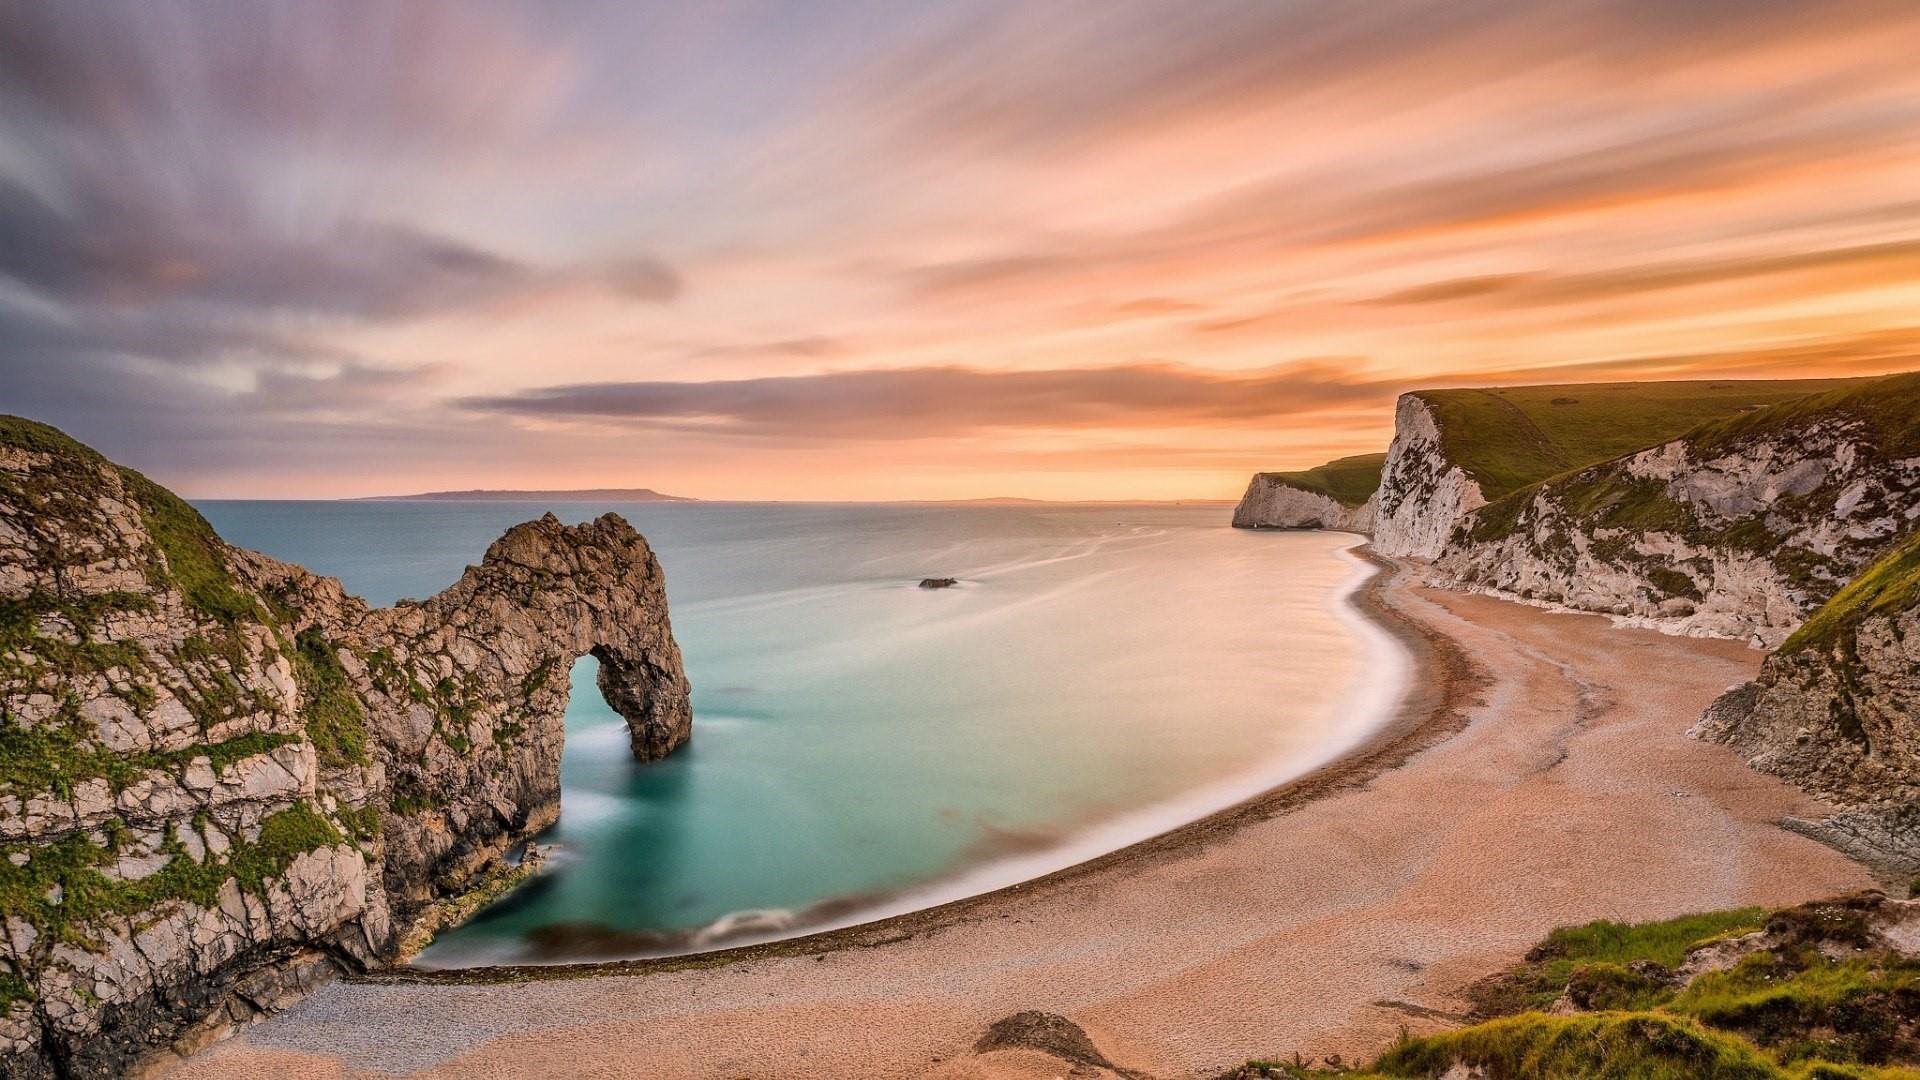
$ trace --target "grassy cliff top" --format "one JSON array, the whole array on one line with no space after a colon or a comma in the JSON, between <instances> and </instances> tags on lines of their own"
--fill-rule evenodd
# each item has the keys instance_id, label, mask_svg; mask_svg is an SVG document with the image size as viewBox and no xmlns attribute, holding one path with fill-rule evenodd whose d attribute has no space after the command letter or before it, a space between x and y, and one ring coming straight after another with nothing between
<instances>
[{"instance_id":1,"label":"grassy cliff top","mask_svg":"<svg viewBox=\"0 0 1920 1080\"><path fill-rule=\"evenodd\" d=\"M75 455L91 462L104 460L99 453L53 426L12 414L0 414L0 446L32 452L59 455Z\"/></svg>"},{"instance_id":2,"label":"grassy cliff top","mask_svg":"<svg viewBox=\"0 0 1920 1080\"><path fill-rule=\"evenodd\" d=\"M1826 648L1848 638L1861 621L1875 615L1895 615L1920 604L1920 532L1916 532L1864 570L1820 608L1778 650L1783 654L1810 648Z\"/></svg>"},{"instance_id":3,"label":"grassy cliff top","mask_svg":"<svg viewBox=\"0 0 1920 1080\"><path fill-rule=\"evenodd\" d=\"M1792 400L1858 385L1860 380L1700 381L1573 384L1477 389L1428 390L1415 392L1435 411L1447 455L1479 483L1485 496L1491 500L1556 474L1650 447L1681 435L1701 425Z\"/></svg>"},{"instance_id":4,"label":"grassy cliff top","mask_svg":"<svg viewBox=\"0 0 1920 1080\"><path fill-rule=\"evenodd\" d=\"M1864 423L1872 433L1872 443L1886 459L1897 459L1920 455L1920 371L1865 380L1850 380L1827 391L1709 423L1690 436L1698 449L1709 450L1754 437L1762 437L1788 426L1807 424L1829 419Z\"/></svg>"},{"instance_id":5,"label":"grassy cliff top","mask_svg":"<svg viewBox=\"0 0 1920 1080\"><path fill-rule=\"evenodd\" d=\"M1347 507L1359 507L1369 499L1380 484L1386 455L1382 452L1341 458L1307 470L1261 473L1297 489L1326 496Z\"/></svg>"}]
</instances>

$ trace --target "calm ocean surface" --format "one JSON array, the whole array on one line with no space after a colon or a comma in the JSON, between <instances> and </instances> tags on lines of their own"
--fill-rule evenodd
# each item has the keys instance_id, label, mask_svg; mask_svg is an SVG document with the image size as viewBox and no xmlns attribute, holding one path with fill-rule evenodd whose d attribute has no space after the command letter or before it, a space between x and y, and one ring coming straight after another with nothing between
<instances>
[{"instance_id":1,"label":"calm ocean surface","mask_svg":"<svg viewBox=\"0 0 1920 1080\"><path fill-rule=\"evenodd\" d=\"M1009 884L1155 834L1310 769L1361 738L1394 699L1402 673L1397 648L1346 608L1342 595L1362 575L1344 534L1233 531L1227 507L704 504L554 504L568 523L617 509L650 539L666 571L673 623L694 689L694 740L663 763L639 766L628 757L624 724L599 698L589 657L573 668L560 822L541 841L559 846L553 868L533 885L437 941L418 961L428 966L547 961L692 950L854 922ZM450 584L505 528L549 509L532 503L205 502L197 504L227 540L335 576L375 605L429 595ZM957 576L961 586L937 592L913 587L922 576Z\"/></svg>"}]
</instances>

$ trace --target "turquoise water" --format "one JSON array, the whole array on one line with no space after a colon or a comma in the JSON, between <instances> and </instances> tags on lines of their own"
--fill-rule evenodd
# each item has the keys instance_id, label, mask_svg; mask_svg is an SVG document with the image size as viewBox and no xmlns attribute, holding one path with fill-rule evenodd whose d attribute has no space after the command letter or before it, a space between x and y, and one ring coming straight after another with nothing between
<instances>
[{"instance_id":1,"label":"turquoise water","mask_svg":"<svg viewBox=\"0 0 1920 1080\"><path fill-rule=\"evenodd\" d=\"M682 951L860 920L1014 882L1160 831L1312 767L1363 735L1392 689L1391 655L1338 599L1358 574L1345 535L1232 531L1224 507L1049 507L769 504L554 505L568 522L616 508L651 540L666 571L672 620L694 688L694 740L666 761L642 766L629 759L623 722L597 697L590 657L574 667L559 823L541 839L559 852L540 881L437 941L418 961L426 965L565 960ZM442 589L506 527L548 509L529 504L208 502L200 507L228 540L332 575L377 605ZM927 575L962 579L953 590L916 589Z\"/></svg>"}]
</instances>

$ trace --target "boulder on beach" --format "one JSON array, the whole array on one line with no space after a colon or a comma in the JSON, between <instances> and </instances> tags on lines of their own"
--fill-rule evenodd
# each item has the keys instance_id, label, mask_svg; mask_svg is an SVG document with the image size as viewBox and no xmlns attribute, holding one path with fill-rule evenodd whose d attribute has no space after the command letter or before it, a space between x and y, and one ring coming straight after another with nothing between
<instances>
[{"instance_id":1,"label":"boulder on beach","mask_svg":"<svg viewBox=\"0 0 1920 1080\"><path fill-rule=\"evenodd\" d=\"M957 584L957 579L949 577L922 578L918 587L924 589L941 589L953 587Z\"/></svg>"}]
</instances>

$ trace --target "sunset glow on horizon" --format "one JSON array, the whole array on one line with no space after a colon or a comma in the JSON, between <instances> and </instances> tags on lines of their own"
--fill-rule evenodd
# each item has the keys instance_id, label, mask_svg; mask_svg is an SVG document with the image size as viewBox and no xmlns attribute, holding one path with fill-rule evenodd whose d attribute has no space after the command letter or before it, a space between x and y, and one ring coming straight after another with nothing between
<instances>
[{"instance_id":1,"label":"sunset glow on horizon","mask_svg":"<svg viewBox=\"0 0 1920 1080\"><path fill-rule=\"evenodd\" d=\"M192 497L328 498L438 489L640 487L709 499L1232 498L1258 469L1297 468L1386 446L1394 395L1414 387L1654 379L1852 377L1920 367L1920 4L1859 2L1167 3L268 4L0 4L0 410L49 422Z\"/></svg>"}]
</instances>

